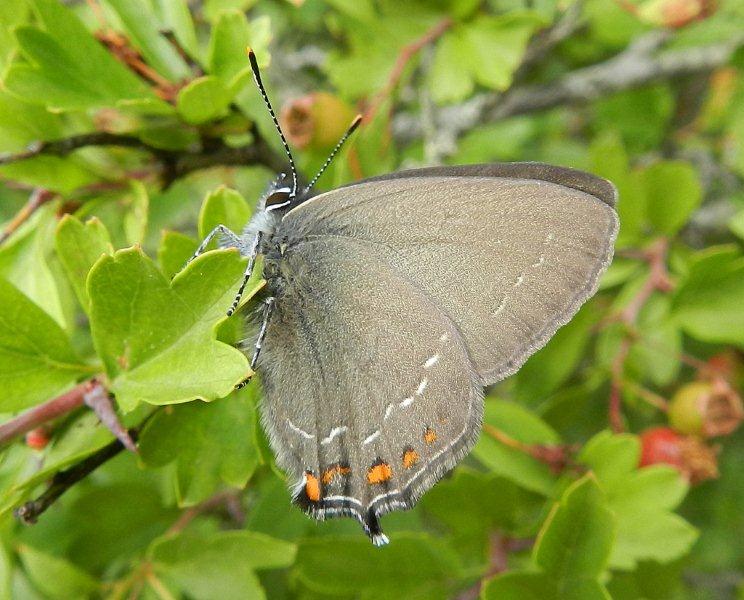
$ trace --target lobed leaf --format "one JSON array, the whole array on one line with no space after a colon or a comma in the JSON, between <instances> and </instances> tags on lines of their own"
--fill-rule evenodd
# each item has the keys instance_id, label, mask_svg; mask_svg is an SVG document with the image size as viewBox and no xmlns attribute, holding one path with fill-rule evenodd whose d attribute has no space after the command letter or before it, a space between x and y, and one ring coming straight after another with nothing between
<instances>
[{"instance_id":1,"label":"lobed leaf","mask_svg":"<svg viewBox=\"0 0 744 600\"><path fill-rule=\"evenodd\" d=\"M256 574L256 570L275 569L292 565L296 552L296 545L261 534L248 531L230 531L203 535L184 533L174 536L167 536L156 539L151 546L149 552L153 567L158 574L165 576L189 596L199 600L224 599L265 598L266 595Z\"/></svg>"},{"instance_id":2,"label":"lobed leaf","mask_svg":"<svg viewBox=\"0 0 744 600\"><path fill-rule=\"evenodd\" d=\"M681 327L692 336L703 341L729 343L744 347L744 312L741 306L741 299L744 295L744 255L735 247L712 247L698 254L687 275L676 290L673 299L673 313Z\"/></svg>"},{"instance_id":3,"label":"lobed leaf","mask_svg":"<svg viewBox=\"0 0 744 600\"><path fill-rule=\"evenodd\" d=\"M82 362L72 346L67 336L58 323L8 281L0 278L0 304L3 308L0 312L0 382L3 392L0 402L0 412L14 411L31 406L56 395L72 385L78 378L90 372L90 368Z\"/></svg>"},{"instance_id":4,"label":"lobed leaf","mask_svg":"<svg viewBox=\"0 0 744 600\"><path fill-rule=\"evenodd\" d=\"M90 270L98 259L104 254L112 254L113 250L108 232L102 222L95 217L90 219L83 224L80 220L70 215L66 215L60 222L57 228L55 238L55 247L63 267L79 301L84 310L88 313L90 303L86 286L87 277Z\"/></svg>"},{"instance_id":5,"label":"lobed leaf","mask_svg":"<svg viewBox=\"0 0 744 600\"><path fill-rule=\"evenodd\" d=\"M255 470L260 460L256 440L256 420L253 394L243 391L207 404L198 401L160 411L148 423L140 437L139 446L143 463L149 467L159 467L175 463L175 491L180 505L192 505L209 497L223 483L240 488L244 486Z\"/></svg>"},{"instance_id":6,"label":"lobed leaf","mask_svg":"<svg viewBox=\"0 0 744 600\"><path fill-rule=\"evenodd\" d=\"M523 598L546 600L562 600L568 598L579 600L609 599L609 595L599 580L607 564L614 537L614 515L607 507L603 494L596 481L590 474L568 487L543 526L532 554L534 565L527 569L512 572L497 576L488 582L482 592L482 599Z\"/></svg>"},{"instance_id":7,"label":"lobed leaf","mask_svg":"<svg viewBox=\"0 0 744 600\"><path fill-rule=\"evenodd\" d=\"M132 410L140 401L156 404L170 404L201 398L210 400L227 395L249 372L246 358L239 350L215 340L215 326L222 320L236 292L244 267L236 251L222 250L200 256L170 282L138 248L132 248L102 257L91 270L88 279L91 328L96 351L103 362L119 405L126 411ZM244 296L246 300L252 295L250 288Z\"/></svg>"}]
</instances>

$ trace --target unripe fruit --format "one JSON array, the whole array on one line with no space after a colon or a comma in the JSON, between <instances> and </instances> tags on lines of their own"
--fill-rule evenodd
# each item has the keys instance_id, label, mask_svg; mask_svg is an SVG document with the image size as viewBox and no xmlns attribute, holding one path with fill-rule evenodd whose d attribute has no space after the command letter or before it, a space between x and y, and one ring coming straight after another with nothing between
<instances>
[{"instance_id":1,"label":"unripe fruit","mask_svg":"<svg viewBox=\"0 0 744 600\"><path fill-rule=\"evenodd\" d=\"M638 5L636 13L641 20L654 25L675 28L679 28L706 17L713 13L716 8L716 2L712 0L649 0Z\"/></svg>"},{"instance_id":2,"label":"unripe fruit","mask_svg":"<svg viewBox=\"0 0 744 600\"><path fill-rule=\"evenodd\" d=\"M668 412L669 421L673 428L682 433L711 437L727 435L737 429L744 417L744 410L741 399L732 387L724 380L719 378L712 381L699 381L687 384L678 389L670 402Z\"/></svg>"},{"instance_id":3,"label":"unripe fruit","mask_svg":"<svg viewBox=\"0 0 744 600\"><path fill-rule=\"evenodd\" d=\"M671 399L668 409L668 417L670 425L677 431L685 434L700 435L703 431L705 406L708 398L712 393L712 385L707 382L695 382L680 387Z\"/></svg>"},{"instance_id":4,"label":"unripe fruit","mask_svg":"<svg viewBox=\"0 0 744 600\"><path fill-rule=\"evenodd\" d=\"M298 148L325 149L333 147L347 130L356 115L352 107L338 97L326 92L315 92L289 102L282 108L280 116L281 125L290 144Z\"/></svg>"}]
</instances>

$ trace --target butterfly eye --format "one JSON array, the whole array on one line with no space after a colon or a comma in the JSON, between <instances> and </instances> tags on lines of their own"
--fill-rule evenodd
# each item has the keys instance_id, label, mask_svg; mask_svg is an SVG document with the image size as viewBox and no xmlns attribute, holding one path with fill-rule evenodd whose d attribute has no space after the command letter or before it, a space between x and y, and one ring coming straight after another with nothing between
<instances>
[{"instance_id":1,"label":"butterfly eye","mask_svg":"<svg viewBox=\"0 0 744 600\"><path fill-rule=\"evenodd\" d=\"M271 193L265 200L265 210L274 210L288 206L291 200L291 197L289 188L282 188Z\"/></svg>"}]
</instances>

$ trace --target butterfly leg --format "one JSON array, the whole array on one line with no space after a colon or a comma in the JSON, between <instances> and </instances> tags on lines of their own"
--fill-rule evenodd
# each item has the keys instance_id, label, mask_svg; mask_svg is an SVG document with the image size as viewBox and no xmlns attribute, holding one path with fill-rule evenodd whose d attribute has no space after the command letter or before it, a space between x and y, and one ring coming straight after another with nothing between
<instances>
[{"instance_id":1,"label":"butterfly leg","mask_svg":"<svg viewBox=\"0 0 744 600\"><path fill-rule=\"evenodd\" d=\"M264 232L259 231L256 235L252 244L249 256L249 260L239 289L234 299L230 308L227 312L228 317L232 315L237 308L248 281L252 274L254 268L259 246Z\"/></svg>"},{"instance_id":2,"label":"butterfly leg","mask_svg":"<svg viewBox=\"0 0 744 600\"><path fill-rule=\"evenodd\" d=\"M240 243L240 239L237 235L224 225L220 224L215 227L204 239L199 246L191 258L190 257L184 266L186 266L204 252L216 235L221 234L228 242L227 247L239 247Z\"/></svg>"},{"instance_id":3,"label":"butterfly leg","mask_svg":"<svg viewBox=\"0 0 744 600\"><path fill-rule=\"evenodd\" d=\"M268 324L274 309L275 303L275 297L270 297L265 300L262 322L256 341L252 358L250 364L252 371L255 367L266 335ZM250 381L250 377L236 385L236 389L240 389L246 385Z\"/></svg>"}]
</instances>

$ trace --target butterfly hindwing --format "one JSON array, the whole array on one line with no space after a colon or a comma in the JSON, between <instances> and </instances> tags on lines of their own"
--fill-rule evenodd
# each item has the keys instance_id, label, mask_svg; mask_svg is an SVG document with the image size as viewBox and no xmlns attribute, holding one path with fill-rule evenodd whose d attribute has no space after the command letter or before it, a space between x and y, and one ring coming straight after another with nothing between
<instances>
[{"instance_id":1,"label":"butterfly hindwing","mask_svg":"<svg viewBox=\"0 0 744 600\"><path fill-rule=\"evenodd\" d=\"M372 537L382 535L376 517L393 509L409 507L471 448L479 432L482 413L481 385L472 368L465 346L452 322L426 296L369 253L364 246L332 238L310 239L287 251L284 263L286 282L269 327L259 364L264 390L263 416L277 459L293 481L295 500L317 519L345 514L358 518Z\"/></svg>"}]
</instances>

